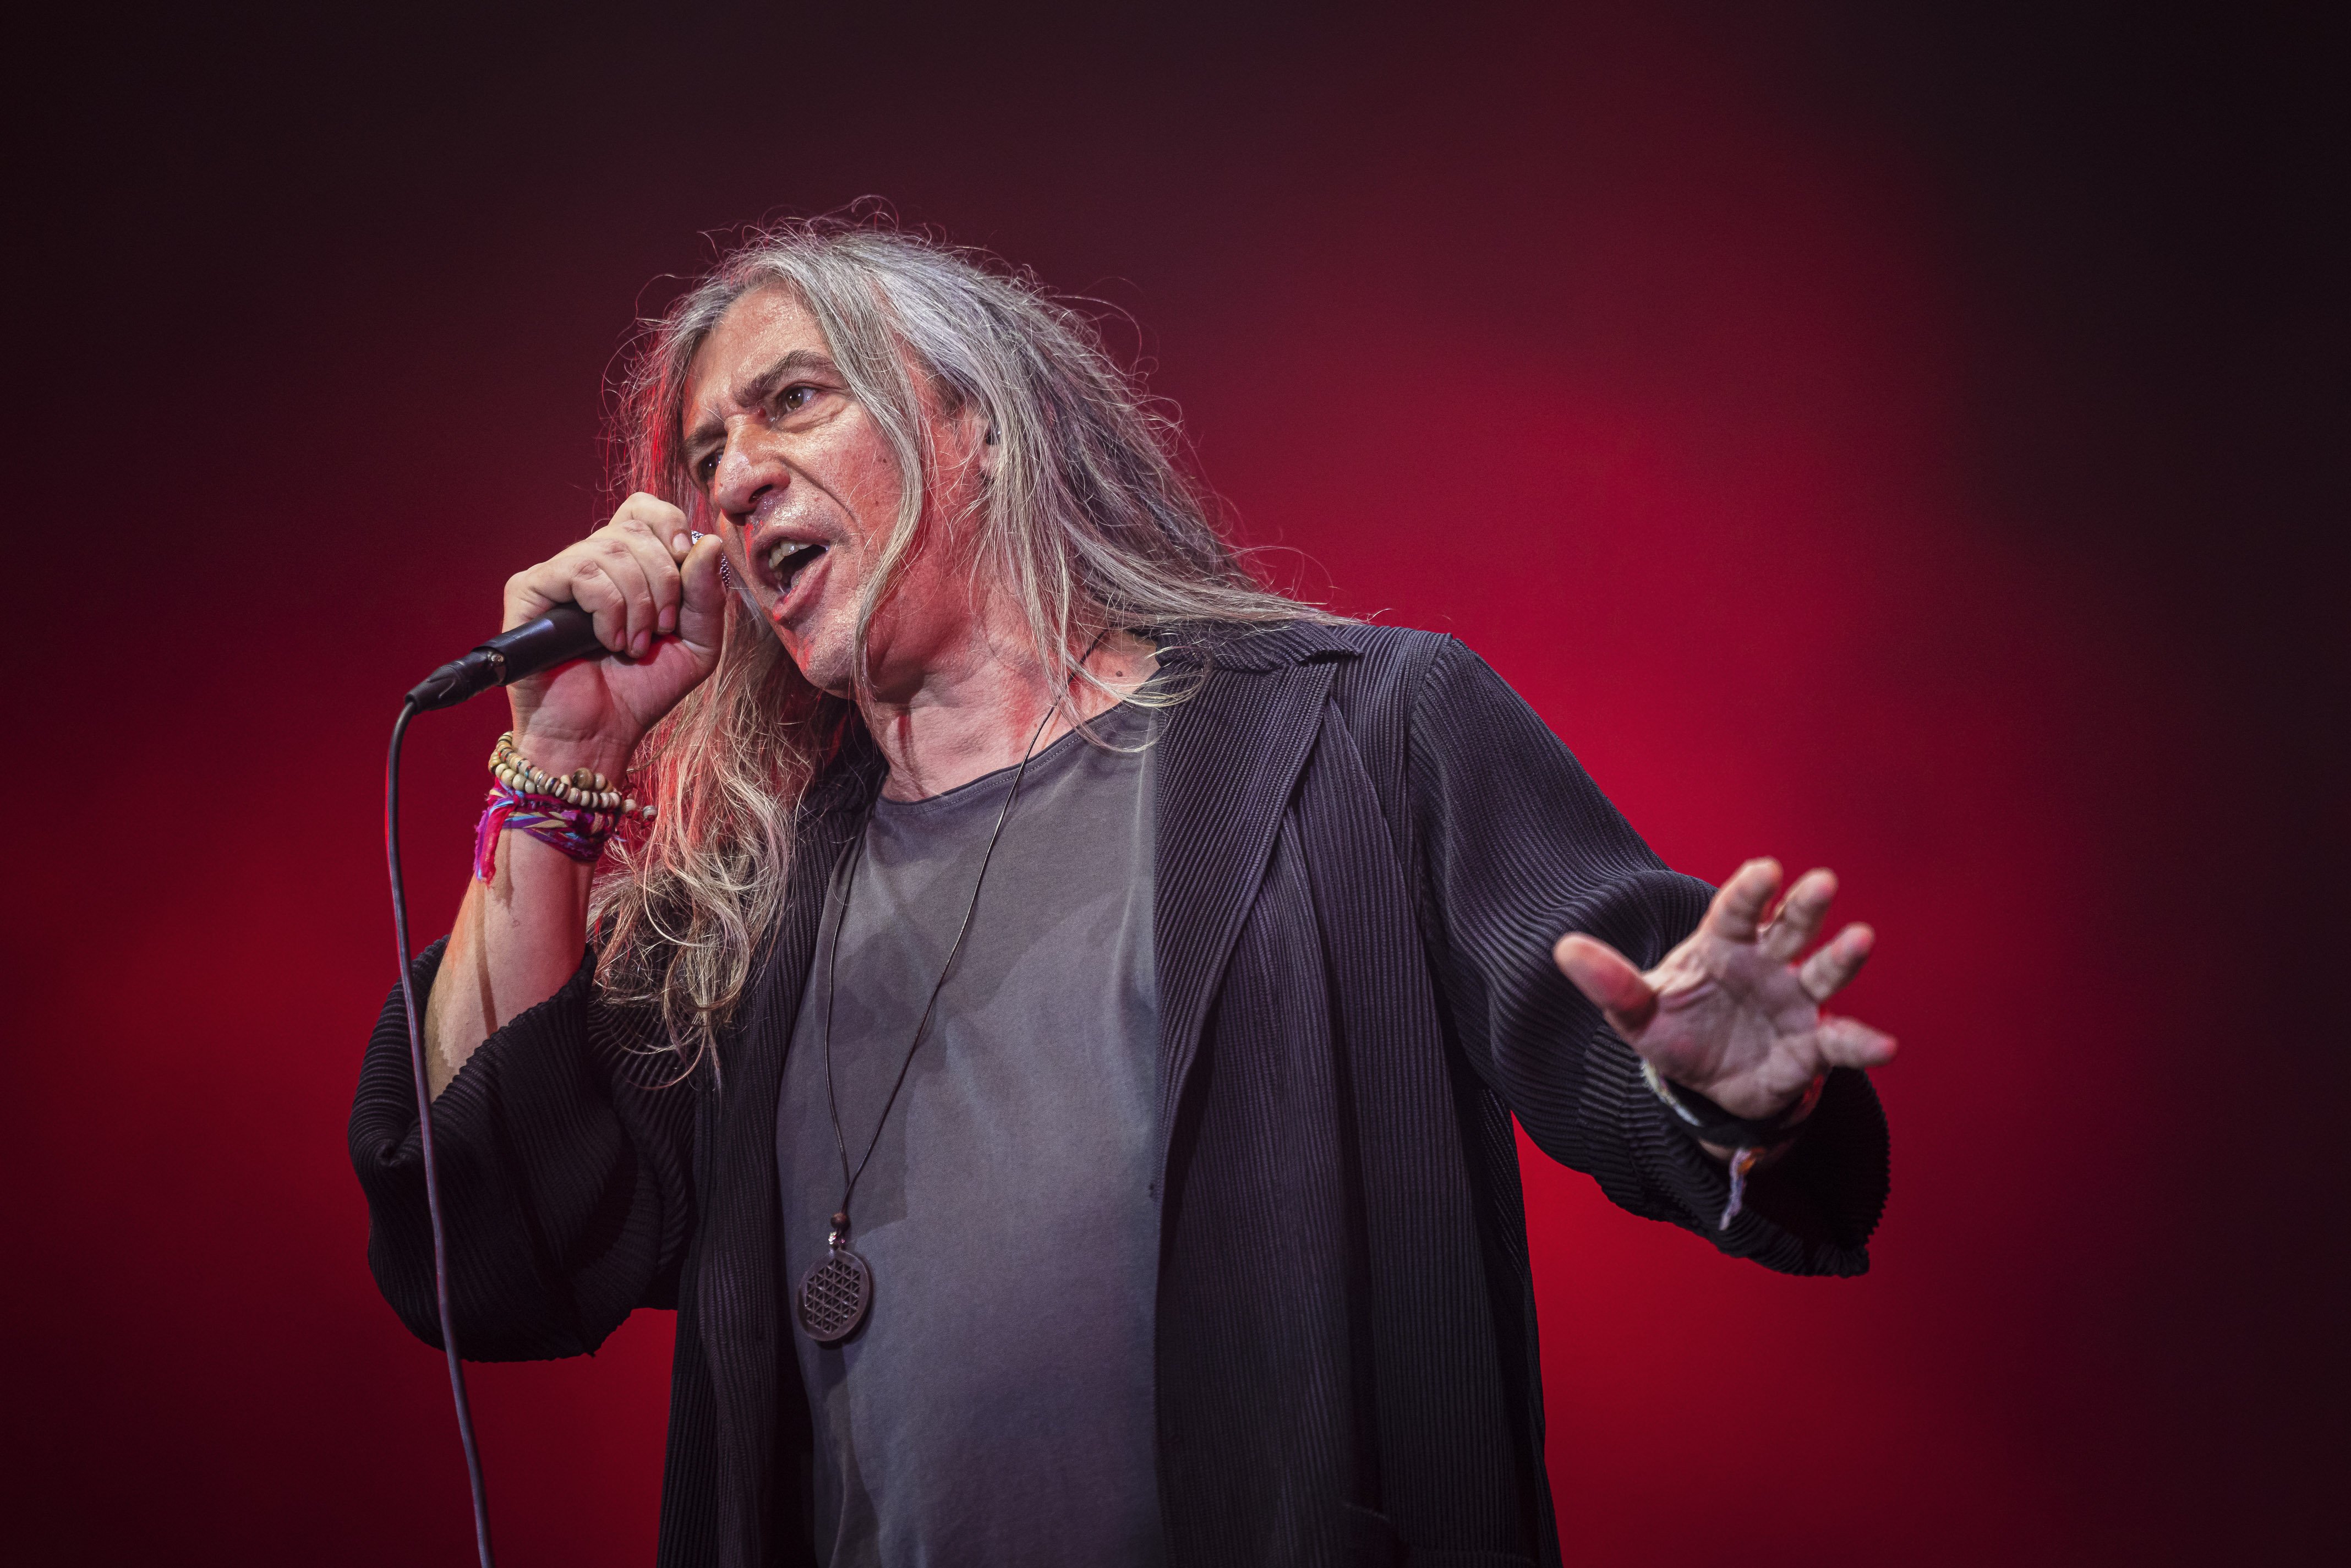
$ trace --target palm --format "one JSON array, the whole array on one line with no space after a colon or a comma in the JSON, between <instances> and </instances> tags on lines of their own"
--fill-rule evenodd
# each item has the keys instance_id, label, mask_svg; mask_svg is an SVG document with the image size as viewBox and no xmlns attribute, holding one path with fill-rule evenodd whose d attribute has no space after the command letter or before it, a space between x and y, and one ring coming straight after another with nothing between
<instances>
[{"instance_id":1,"label":"palm","mask_svg":"<svg viewBox=\"0 0 2351 1568\"><path fill-rule=\"evenodd\" d=\"M1698 930L1645 975L1607 945L1578 933L1562 937L1554 955L1562 971L1603 1010L1612 1027L1662 1075L1709 1097L1737 1115L1772 1116L1797 1099L1816 1076L1834 1066L1872 1067L1891 1060L1894 1040L1849 1018L1823 1019L1819 1007L1857 974L1875 943L1867 926L1850 925L1801 963L1796 961L1820 931L1837 887L1833 873L1817 869L1798 881L1776 910L1770 909L1782 875L1777 862L1761 859L1746 863L1718 892Z\"/></svg>"},{"instance_id":2,"label":"palm","mask_svg":"<svg viewBox=\"0 0 2351 1568\"><path fill-rule=\"evenodd\" d=\"M611 657L585 660L556 669L533 691L518 684L514 695L517 727L537 732L577 736L621 734L643 735L707 673L716 657L716 645L705 648L689 643L682 635L661 638L643 659Z\"/></svg>"}]
</instances>

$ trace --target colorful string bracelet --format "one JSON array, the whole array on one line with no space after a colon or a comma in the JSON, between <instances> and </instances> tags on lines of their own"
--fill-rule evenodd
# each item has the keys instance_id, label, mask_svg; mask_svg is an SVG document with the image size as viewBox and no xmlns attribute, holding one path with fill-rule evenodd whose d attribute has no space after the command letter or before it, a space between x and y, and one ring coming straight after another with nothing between
<instances>
[{"instance_id":1,"label":"colorful string bracelet","mask_svg":"<svg viewBox=\"0 0 2351 1568\"><path fill-rule=\"evenodd\" d=\"M514 828L584 864L597 860L613 832L630 821L651 821L656 813L653 804L641 805L601 774L582 768L568 777L549 775L520 757L510 732L501 737L489 762L495 780L476 831L473 870L485 883L495 879L496 844L501 832Z\"/></svg>"}]
</instances>

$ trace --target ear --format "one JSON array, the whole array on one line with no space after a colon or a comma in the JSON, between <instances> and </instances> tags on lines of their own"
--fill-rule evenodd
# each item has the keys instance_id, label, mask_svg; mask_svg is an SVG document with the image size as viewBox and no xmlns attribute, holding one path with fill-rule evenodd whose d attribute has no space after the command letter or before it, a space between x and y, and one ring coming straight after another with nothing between
<instances>
[{"instance_id":1,"label":"ear","mask_svg":"<svg viewBox=\"0 0 2351 1568\"><path fill-rule=\"evenodd\" d=\"M999 429L977 402L967 402L953 417L958 438L966 454L976 463L984 478L992 480L1001 448Z\"/></svg>"}]
</instances>

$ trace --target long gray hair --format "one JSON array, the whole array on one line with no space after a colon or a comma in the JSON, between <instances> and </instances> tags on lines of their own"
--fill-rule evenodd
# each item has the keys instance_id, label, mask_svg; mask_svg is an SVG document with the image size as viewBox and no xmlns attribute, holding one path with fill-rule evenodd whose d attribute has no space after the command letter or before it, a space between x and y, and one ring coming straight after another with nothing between
<instances>
[{"instance_id":1,"label":"long gray hair","mask_svg":"<svg viewBox=\"0 0 2351 1568\"><path fill-rule=\"evenodd\" d=\"M623 382L618 436L624 488L665 497L712 531L708 506L683 464L682 421L690 364L734 302L763 287L788 288L817 320L847 386L883 434L903 481L899 512L859 604L854 658L862 680L868 630L926 527L943 529L971 557L975 580L1000 584L1018 606L1056 691L1092 679L1081 667L1085 651L1103 632L1203 622L1253 623L1329 617L1259 584L1215 526L1214 498L1186 473L1176 424L1109 355L1092 321L983 256L893 229L819 219L760 230L729 254L642 337ZM794 823L810 786L858 723L852 707L810 686L762 619L730 594L717 668L640 743L634 775L660 809L643 841L609 851L591 904L591 929L601 927L598 979L609 1001L657 1007L681 1077L692 1072L743 998L757 946L778 916L792 851ZM976 502L950 517L926 513L939 468L925 394L933 407L977 410L997 434L995 472Z\"/></svg>"}]
</instances>

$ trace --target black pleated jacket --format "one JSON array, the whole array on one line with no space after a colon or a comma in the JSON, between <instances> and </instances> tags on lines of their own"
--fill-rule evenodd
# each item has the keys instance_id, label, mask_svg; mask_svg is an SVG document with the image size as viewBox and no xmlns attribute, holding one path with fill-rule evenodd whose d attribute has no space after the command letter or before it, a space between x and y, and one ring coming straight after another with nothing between
<instances>
[{"instance_id":1,"label":"black pleated jacket","mask_svg":"<svg viewBox=\"0 0 2351 1568\"><path fill-rule=\"evenodd\" d=\"M1198 694L1168 712L1159 745L1156 852L1161 1242L1155 1360L1160 1499L1175 1565L1558 1563L1513 1117L1549 1155L1594 1176L1615 1204L1786 1272L1858 1274L1887 1188L1886 1129L1865 1076L1837 1071L1796 1151L1757 1182L1746 1213L1719 1232L1726 1180L1644 1088L1634 1056L1555 969L1549 950L1562 931L1589 931L1647 967L1696 925L1708 889L1664 868L1540 720L1486 665L1452 639L1395 628L1301 623L1167 646L1162 662L1203 670ZM790 1344L773 1144L780 1074L831 872L879 780L869 752L813 791L782 917L716 1075L657 1088L669 1064L630 1052L642 1023L597 1004L589 970L488 1040L435 1103L460 1345L474 1359L543 1358L590 1353L639 1306L678 1312L659 1559L664 1565L807 1563L811 1427ZM367 1050L350 1125L352 1156L371 1206L370 1262L385 1297L419 1337L438 1343L415 1113L396 992ZM429 986L439 947L415 963Z\"/></svg>"}]
</instances>

